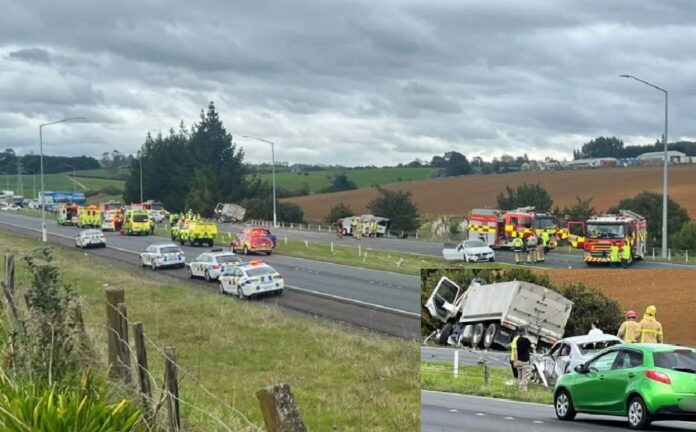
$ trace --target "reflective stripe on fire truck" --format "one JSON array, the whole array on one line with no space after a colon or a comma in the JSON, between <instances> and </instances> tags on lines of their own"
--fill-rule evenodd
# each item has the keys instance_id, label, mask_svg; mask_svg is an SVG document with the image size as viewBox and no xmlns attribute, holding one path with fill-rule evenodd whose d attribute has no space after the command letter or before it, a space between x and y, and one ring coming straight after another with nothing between
<instances>
[{"instance_id":1,"label":"reflective stripe on fire truck","mask_svg":"<svg viewBox=\"0 0 696 432\"><path fill-rule=\"evenodd\" d=\"M486 233L495 233L496 231L495 227L485 225L471 224L468 227L469 231L472 231Z\"/></svg>"}]
</instances>

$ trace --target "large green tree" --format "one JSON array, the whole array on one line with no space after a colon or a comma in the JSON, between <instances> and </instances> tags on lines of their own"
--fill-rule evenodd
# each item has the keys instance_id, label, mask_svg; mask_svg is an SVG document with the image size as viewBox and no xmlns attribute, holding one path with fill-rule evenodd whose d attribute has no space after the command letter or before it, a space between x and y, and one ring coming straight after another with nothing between
<instances>
[{"instance_id":1,"label":"large green tree","mask_svg":"<svg viewBox=\"0 0 696 432\"><path fill-rule=\"evenodd\" d=\"M515 189L507 186L505 192L500 192L497 197L497 204L500 209L505 210L513 210L522 207L533 206L537 212L549 212L553 204L553 200L549 194L539 183L535 184L531 184L523 183Z\"/></svg>"},{"instance_id":2,"label":"large green tree","mask_svg":"<svg viewBox=\"0 0 696 432\"><path fill-rule=\"evenodd\" d=\"M648 235L648 243L651 245L660 245L662 240L662 207L663 195L658 193L644 191L633 197L625 199L619 202L618 206L609 209L608 213L615 213L621 209L630 210L639 214L647 219ZM685 224L690 221L687 211L674 201L668 198L668 236L680 231Z\"/></svg>"},{"instance_id":3,"label":"large green tree","mask_svg":"<svg viewBox=\"0 0 696 432\"><path fill-rule=\"evenodd\" d=\"M584 199L576 195L576 203L571 206L566 206L561 210L557 207L554 213L569 220L586 220L596 214L596 210L591 204L593 198Z\"/></svg>"},{"instance_id":4,"label":"large green tree","mask_svg":"<svg viewBox=\"0 0 696 432\"><path fill-rule=\"evenodd\" d=\"M341 172L336 174L327 176L330 181L330 185L327 187L321 190L321 192L329 193L334 192L357 189L357 185L354 181L350 180L345 172Z\"/></svg>"},{"instance_id":5,"label":"large green tree","mask_svg":"<svg viewBox=\"0 0 696 432\"><path fill-rule=\"evenodd\" d=\"M615 137L599 137L584 144L579 151L574 151L574 158L577 159L591 158L606 157L621 157L624 145L623 141Z\"/></svg>"},{"instance_id":6,"label":"large green tree","mask_svg":"<svg viewBox=\"0 0 696 432\"><path fill-rule=\"evenodd\" d=\"M692 251L691 255L694 256L693 251L696 251L696 221L691 221L683 225L681 229L670 237L670 248L678 250L687 250Z\"/></svg>"},{"instance_id":7,"label":"large green tree","mask_svg":"<svg viewBox=\"0 0 696 432\"><path fill-rule=\"evenodd\" d=\"M369 202L367 208L376 216L388 218L391 220L391 230L395 231L399 230L404 231L413 231L417 229L419 225L419 218L418 209L411 199L411 193L407 191L390 191L377 186L377 190L380 192L380 196Z\"/></svg>"}]
</instances>

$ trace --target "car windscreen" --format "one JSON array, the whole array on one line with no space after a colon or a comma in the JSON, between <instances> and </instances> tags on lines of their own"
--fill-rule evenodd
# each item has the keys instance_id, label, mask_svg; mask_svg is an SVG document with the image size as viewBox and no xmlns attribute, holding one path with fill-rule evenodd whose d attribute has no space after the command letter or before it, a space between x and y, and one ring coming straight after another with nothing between
<instances>
[{"instance_id":1,"label":"car windscreen","mask_svg":"<svg viewBox=\"0 0 696 432\"><path fill-rule=\"evenodd\" d=\"M681 350L658 352L653 353L654 362L656 367L696 373L696 352L686 349Z\"/></svg>"},{"instance_id":2,"label":"car windscreen","mask_svg":"<svg viewBox=\"0 0 696 432\"><path fill-rule=\"evenodd\" d=\"M607 340L609 341L589 342L582 344L578 344L578 349L582 355L588 355L597 353L607 348L621 343L621 341L615 340Z\"/></svg>"},{"instance_id":3,"label":"car windscreen","mask_svg":"<svg viewBox=\"0 0 696 432\"><path fill-rule=\"evenodd\" d=\"M177 253L181 252L179 248L177 247L171 246L173 247L164 247L160 248L160 253L164 254L173 253Z\"/></svg>"},{"instance_id":4,"label":"car windscreen","mask_svg":"<svg viewBox=\"0 0 696 432\"><path fill-rule=\"evenodd\" d=\"M610 224L588 223L587 226L587 231L588 237L595 239L607 239L624 238L624 228L622 224Z\"/></svg>"},{"instance_id":5,"label":"car windscreen","mask_svg":"<svg viewBox=\"0 0 696 432\"><path fill-rule=\"evenodd\" d=\"M246 270L246 274L250 277L256 277L274 274L276 272L270 268L266 267L262 267L260 268L254 268L248 269Z\"/></svg>"},{"instance_id":6,"label":"car windscreen","mask_svg":"<svg viewBox=\"0 0 696 432\"><path fill-rule=\"evenodd\" d=\"M228 255L220 255L216 257L217 262L220 263L240 262L241 260L235 255L230 255L232 254Z\"/></svg>"},{"instance_id":7,"label":"car windscreen","mask_svg":"<svg viewBox=\"0 0 696 432\"><path fill-rule=\"evenodd\" d=\"M148 220L148 216L146 215L133 215L132 219L134 223L135 222L147 222Z\"/></svg>"},{"instance_id":8,"label":"car windscreen","mask_svg":"<svg viewBox=\"0 0 696 432\"><path fill-rule=\"evenodd\" d=\"M260 237L262 237L271 235L270 231L265 229L254 229L249 232L249 235L256 237L262 236Z\"/></svg>"},{"instance_id":9,"label":"car windscreen","mask_svg":"<svg viewBox=\"0 0 696 432\"><path fill-rule=\"evenodd\" d=\"M485 247L486 245L483 241L477 240L470 240L464 242L464 247L467 248L472 248Z\"/></svg>"}]
</instances>

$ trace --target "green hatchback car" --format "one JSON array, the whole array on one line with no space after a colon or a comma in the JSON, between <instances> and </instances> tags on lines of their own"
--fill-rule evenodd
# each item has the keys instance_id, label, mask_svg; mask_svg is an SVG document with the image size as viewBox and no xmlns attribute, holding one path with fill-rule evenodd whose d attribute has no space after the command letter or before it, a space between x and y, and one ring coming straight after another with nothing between
<instances>
[{"instance_id":1,"label":"green hatchback car","mask_svg":"<svg viewBox=\"0 0 696 432\"><path fill-rule=\"evenodd\" d=\"M554 404L557 417L561 420L573 420L577 413L626 416L630 429L646 429L654 420L696 420L696 349L664 344L622 344L608 348L583 364L576 366L575 370L561 377L557 382L554 392Z\"/></svg>"}]
</instances>

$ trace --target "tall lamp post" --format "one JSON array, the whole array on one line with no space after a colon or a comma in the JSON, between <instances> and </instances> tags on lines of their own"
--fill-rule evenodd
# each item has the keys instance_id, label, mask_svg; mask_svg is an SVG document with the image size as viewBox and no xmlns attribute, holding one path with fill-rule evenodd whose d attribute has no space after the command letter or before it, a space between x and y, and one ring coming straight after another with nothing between
<instances>
[{"instance_id":1,"label":"tall lamp post","mask_svg":"<svg viewBox=\"0 0 696 432\"><path fill-rule=\"evenodd\" d=\"M78 120L86 120L86 117L72 117L53 122L42 124L39 125L40 139L40 181L41 185L40 198L39 202L41 206L42 222L42 241L45 242L47 241L47 231L45 219L45 199L44 178L43 155L42 128L47 126L71 121Z\"/></svg>"},{"instance_id":2,"label":"tall lamp post","mask_svg":"<svg viewBox=\"0 0 696 432\"><path fill-rule=\"evenodd\" d=\"M668 214L667 205L668 207L668 167L669 163L668 152L668 91L653 84L631 75L624 74L619 76L625 78L629 78L637 81L654 88L664 93L665 98L664 125L664 133L663 137L664 151L663 187L663 206L662 237L661 254L663 258L667 258L668 252L667 226L668 222L667 218Z\"/></svg>"},{"instance_id":3,"label":"tall lamp post","mask_svg":"<svg viewBox=\"0 0 696 432\"><path fill-rule=\"evenodd\" d=\"M276 187L275 170L274 147L274 143L268 140L263 139L255 136L243 135L244 138L248 138L253 139L267 143L271 145L272 155L272 177L273 199L273 224L274 228L277 227L276 199Z\"/></svg>"},{"instance_id":4,"label":"tall lamp post","mask_svg":"<svg viewBox=\"0 0 696 432\"><path fill-rule=\"evenodd\" d=\"M140 201L141 205L144 201L143 200L143 178L142 151L139 150L137 153L139 162L140 174Z\"/></svg>"}]
</instances>

